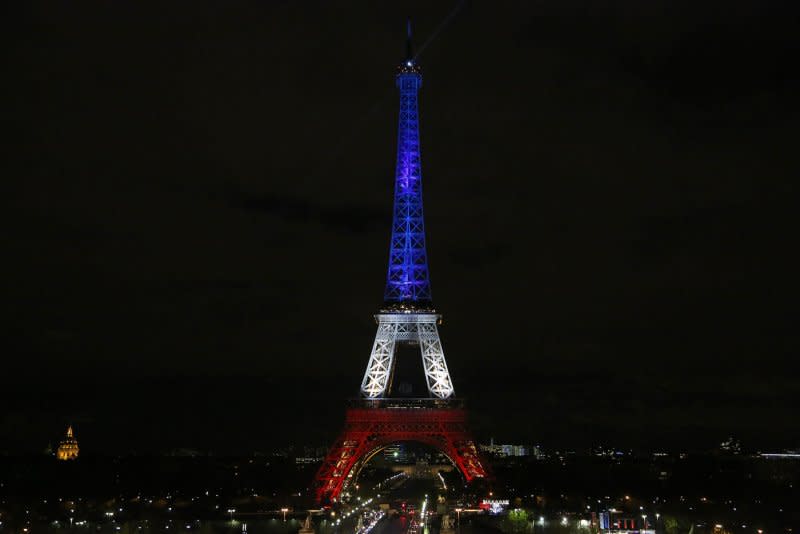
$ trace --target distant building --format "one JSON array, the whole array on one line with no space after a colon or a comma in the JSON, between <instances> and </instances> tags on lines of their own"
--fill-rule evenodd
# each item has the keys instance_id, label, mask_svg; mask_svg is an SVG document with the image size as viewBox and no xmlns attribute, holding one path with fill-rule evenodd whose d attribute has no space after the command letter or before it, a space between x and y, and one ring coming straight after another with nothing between
<instances>
[{"instance_id":1,"label":"distant building","mask_svg":"<svg viewBox=\"0 0 800 534\"><path fill-rule=\"evenodd\" d=\"M308 465L321 463L324 459L324 457L304 456L296 456L295 459L295 465Z\"/></svg>"},{"instance_id":2,"label":"distant building","mask_svg":"<svg viewBox=\"0 0 800 534\"><path fill-rule=\"evenodd\" d=\"M531 453L528 447L524 445L504 444L495 444L492 437L489 444L478 445L480 449L489 454L500 457L518 457L529 456ZM534 446L534 451L538 452L539 448Z\"/></svg>"},{"instance_id":3,"label":"distant building","mask_svg":"<svg viewBox=\"0 0 800 534\"><path fill-rule=\"evenodd\" d=\"M591 452L592 456L599 457L614 457L615 453L615 449L607 447L601 445L597 445L592 447Z\"/></svg>"},{"instance_id":4,"label":"distant building","mask_svg":"<svg viewBox=\"0 0 800 534\"><path fill-rule=\"evenodd\" d=\"M496 515L502 513L508 506L510 502L506 499L483 499L479 504L479 509L487 511L491 514Z\"/></svg>"},{"instance_id":5,"label":"distant building","mask_svg":"<svg viewBox=\"0 0 800 534\"><path fill-rule=\"evenodd\" d=\"M633 456L633 450L624 450L619 448L613 447L609 447L601 445L599 445L592 447L591 454L596 457L602 457L615 459L622 458L628 456Z\"/></svg>"},{"instance_id":6,"label":"distant building","mask_svg":"<svg viewBox=\"0 0 800 534\"><path fill-rule=\"evenodd\" d=\"M521 445L512 445L502 445L502 454L505 456L528 456L528 450L525 446Z\"/></svg>"},{"instance_id":7,"label":"distant building","mask_svg":"<svg viewBox=\"0 0 800 534\"><path fill-rule=\"evenodd\" d=\"M79 453L79 448L78 443L74 436L71 424L68 428L64 439L60 441L56 456L58 460L73 460L77 458Z\"/></svg>"},{"instance_id":8,"label":"distant building","mask_svg":"<svg viewBox=\"0 0 800 534\"><path fill-rule=\"evenodd\" d=\"M394 463L408 463L410 459L405 447L400 443L395 443L384 448L382 453L385 460Z\"/></svg>"},{"instance_id":9,"label":"distant building","mask_svg":"<svg viewBox=\"0 0 800 534\"><path fill-rule=\"evenodd\" d=\"M612 509L599 514L599 528L600 532L612 532L615 534L655 534L655 530L652 529L646 518L638 519L640 518L627 516L617 510Z\"/></svg>"},{"instance_id":10,"label":"distant building","mask_svg":"<svg viewBox=\"0 0 800 534\"><path fill-rule=\"evenodd\" d=\"M725 452L731 454L737 455L741 453L741 444L739 440L733 437L729 437L727 440L723 441L720 445L720 449Z\"/></svg>"},{"instance_id":11,"label":"distant building","mask_svg":"<svg viewBox=\"0 0 800 534\"><path fill-rule=\"evenodd\" d=\"M502 453L502 445L495 445L493 436L488 444L479 444L479 448L488 454L499 455Z\"/></svg>"}]
</instances>

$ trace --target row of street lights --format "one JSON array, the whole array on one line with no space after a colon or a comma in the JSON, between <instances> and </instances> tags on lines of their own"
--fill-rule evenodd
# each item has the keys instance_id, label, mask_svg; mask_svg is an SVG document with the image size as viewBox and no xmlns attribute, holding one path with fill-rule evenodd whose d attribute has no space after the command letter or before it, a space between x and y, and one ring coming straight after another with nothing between
<instances>
[{"instance_id":1,"label":"row of street lights","mask_svg":"<svg viewBox=\"0 0 800 534\"><path fill-rule=\"evenodd\" d=\"M230 519L232 523L233 521L233 514L237 512L235 508L230 508L226 511L230 514ZM286 515L290 509L286 508L281 508L280 511L283 515L283 520L285 523L286 519Z\"/></svg>"}]
</instances>

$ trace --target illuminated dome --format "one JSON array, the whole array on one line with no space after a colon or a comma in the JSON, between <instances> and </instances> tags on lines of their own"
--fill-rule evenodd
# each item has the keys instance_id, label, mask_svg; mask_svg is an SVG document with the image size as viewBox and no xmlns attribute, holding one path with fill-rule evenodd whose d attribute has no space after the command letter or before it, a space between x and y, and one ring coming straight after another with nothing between
<instances>
[{"instance_id":1,"label":"illuminated dome","mask_svg":"<svg viewBox=\"0 0 800 534\"><path fill-rule=\"evenodd\" d=\"M68 428L64 439L60 441L57 451L57 460L73 460L77 458L79 453L79 448L78 443L73 434L73 430L70 424Z\"/></svg>"}]
</instances>

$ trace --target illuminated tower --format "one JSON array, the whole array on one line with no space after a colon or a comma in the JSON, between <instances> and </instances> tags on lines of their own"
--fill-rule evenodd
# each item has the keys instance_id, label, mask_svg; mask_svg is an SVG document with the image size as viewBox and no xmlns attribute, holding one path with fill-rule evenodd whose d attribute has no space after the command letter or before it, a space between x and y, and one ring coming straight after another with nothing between
<instances>
[{"instance_id":1,"label":"illuminated tower","mask_svg":"<svg viewBox=\"0 0 800 534\"><path fill-rule=\"evenodd\" d=\"M397 154L395 181L393 218L387 281L384 296L385 305L395 309L405 309L430 308L432 304L425 240L423 209L418 100L418 92L422 85L421 70L415 63L411 49L409 27L409 41L406 60L399 66L396 82L400 95Z\"/></svg>"},{"instance_id":2,"label":"illuminated tower","mask_svg":"<svg viewBox=\"0 0 800 534\"><path fill-rule=\"evenodd\" d=\"M332 506L345 493L366 462L381 450L399 442L417 442L433 447L446 455L467 481L486 478L487 472L469 432L462 403L454 397L454 389L446 363L438 331L440 317L433 308L427 259L423 212L418 103L418 94L423 80L411 49L410 23L408 33L408 52L405 60L398 68L396 82L400 95L400 104L393 216L388 269L383 306L376 316L377 330L370 357L360 388L360 398L347 409L344 429L330 449L316 475L313 492L316 503ZM399 398L391 395L396 349L401 344L419 345L428 391L427 398Z\"/></svg>"},{"instance_id":3,"label":"illuminated tower","mask_svg":"<svg viewBox=\"0 0 800 534\"><path fill-rule=\"evenodd\" d=\"M60 441L57 451L57 460L73 460L78 457L79 451L78 443L74 436L72 427L69 425L64 439Z\"/></svg>"},{"instance_id":4,"label":"illuminated tower","mask_svg":"<svg viewBox=\"0 0 800 534\"><path fill-rule=\"evenodd\" d=\"M398 68L396 82L400 95L398 137L393 216L388 269L383 308L376 316L378 327L370 359L361 386L361 394L368 398L383 398L391 387L394 365L394 356L398 343L417 343L421 350L428 391L432 397L447 399L455 394L445 359L437 328L440 318L433 309L426 249L423 209L421 161L419 126L418 93L422 83L421 69L417 66L412 53L410 26L409 22L407 58Z\"/></svg>"}]
</instances>

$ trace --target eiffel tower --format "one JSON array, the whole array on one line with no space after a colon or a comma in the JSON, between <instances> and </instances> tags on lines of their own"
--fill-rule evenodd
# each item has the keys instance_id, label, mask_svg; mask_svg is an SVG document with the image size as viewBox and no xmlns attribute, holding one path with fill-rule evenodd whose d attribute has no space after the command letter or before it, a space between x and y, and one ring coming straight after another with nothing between
<instances>
[{"instance_id":1,"label":"eiffel tower","mask_svg":"<svg viewBox=\"0 0 800 534\"><path fill-rule=\"evenodd\" d=\"M398 137L393 216L388 269L383 306L376 315L377 330L370 357L360 388L360 398L352 402L346 413L345 427L332 446L317 473L313 488L317 503L327 505L335 502L369 459L382 449L393 443L409 441L428 445L444 453L469 482L488 474L469 433L463 403L457 400L438 332L441 316L433 307L426 249L423 208L418 101L418 94L422 84L422 73L414 58L411 42L411 27L409 21L406 59L397 68L396 82L400 94ZM428 396L424 398L399 398L392 395L397 348L402 345L418 346L421 354Z\"/></svg>"}]
</instances>

